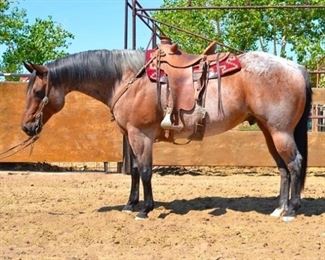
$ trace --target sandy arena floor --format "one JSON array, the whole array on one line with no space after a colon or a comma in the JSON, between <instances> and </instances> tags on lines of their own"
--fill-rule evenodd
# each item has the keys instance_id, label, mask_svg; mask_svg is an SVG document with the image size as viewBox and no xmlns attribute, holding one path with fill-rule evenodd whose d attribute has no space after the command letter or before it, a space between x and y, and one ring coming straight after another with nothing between
<instances>
[{"instance_id":1,"label":"sandy arena floor","mask_svg":"<svg viewBox=\"0 0 325 260\"><path fill-rule=\"evenodd\" d=\"M0 259L227 259L325 259L325 172L312 172L308 177L302 207L296 220L288 224L269 216L277 204L279 176L267 170L225 168L215 171L189 171L189 175L182 171L170 171L174 173L157 170L153 178L153 185L156 207L147 221L136 221L134 217L136 213L130 214L120 212L128 197L130 183L129 176L120 174L84 173L71 173L67 174L57 173L40 174L29 172L0 172Z\"/></svg>"}]
</instances>

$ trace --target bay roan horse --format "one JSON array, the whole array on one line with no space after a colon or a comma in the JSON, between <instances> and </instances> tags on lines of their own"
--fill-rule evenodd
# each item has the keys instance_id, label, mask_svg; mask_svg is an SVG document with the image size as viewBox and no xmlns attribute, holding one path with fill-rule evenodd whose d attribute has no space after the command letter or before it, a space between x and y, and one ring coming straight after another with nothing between
<instances>
[{"instance_id":1,"label":"bay roan horse","mask_svg":"<svg viewBox=\"0 0 325 260\"><path fill-rule=\"evenodd\" d=\"M22 121L22 128L30 137L39 134L43 126L51 116L63 108L66 95L73 91L79 91L100 101L111 108L117 124L127 139L131 148L132 167L131 172L132 183L129 199L123 210L132 211L139 201L139 181L141 176L144 192L144 204L136 218L146 218L154 206L151 181L152 175L152 157L153 143L165 134L160 125L164 115L163 108L166 104L166 87L163 83L158 89L156 83L151 81L145 73L138 73L145 65L145 55L142 51L122 50L98 50L84 52L68 56L43 65L25 63L25 67L32 73L27 90L26 105ZM307 72L303 67L285 59L261 52L248 52L238 56L242 69L237 73L223 77L219 93L217 79L209 80L206 89L205 109L206 113L206 128L205 135L215 135L228 130L246 120L257 122L265 137L268 148L278 167L281 176L279 204L272 214L287 221L293 219L301 203L301 192L304 186L307 164L307 124L311 103L311 90ZM182 119L184 128L175 134L174 138L190 136L194 130L197 106L193 110L184 114ZM219 115L218 97L222 102L223 117Z\"/></svg>"}]
</instances>

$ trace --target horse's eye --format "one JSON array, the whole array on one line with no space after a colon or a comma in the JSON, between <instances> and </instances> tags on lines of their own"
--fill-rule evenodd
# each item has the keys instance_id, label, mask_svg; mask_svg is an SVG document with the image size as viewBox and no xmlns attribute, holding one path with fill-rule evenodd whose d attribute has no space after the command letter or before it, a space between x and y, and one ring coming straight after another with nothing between
<instances>
[{"instance_id":1,"label":"horse's eye","mask_svg":"<svg viewBox=\"0 0 325 260\"><path fill-rule=\"evenodd\" d=\"M34 93L35 97L40 98L38 99L43 99L45 95L45 91L42 89L40 90L34 90Z\"/></svg>"}]
</instances>

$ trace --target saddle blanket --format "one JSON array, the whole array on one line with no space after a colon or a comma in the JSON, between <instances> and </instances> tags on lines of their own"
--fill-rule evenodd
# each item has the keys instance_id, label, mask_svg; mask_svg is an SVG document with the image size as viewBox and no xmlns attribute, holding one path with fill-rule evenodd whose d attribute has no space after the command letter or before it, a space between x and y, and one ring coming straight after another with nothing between
<instances>
[{"instance_id":1,"label":"saddle blanket","mask_svg":"<svg viewBox=\"0 0 325 260\"><path fill-rule=\"evenodd\" d=\"M241 68L240 62L236 55L229 53L225 54L227 55L220 55L219 65L221 74L220 77L230 75L242 69ZM154 63L151 63L146 69L146 73L150 80L156 82L159 73L159 81L167 83L167 74L161 69L157 73L157 69ZM218 54L209 55L209 73L208 75L209 79L219 78L218 71L217 62L217 58ZM146 50L145 57L147 62L152 58L155 53L157 49ZM199 63L192 66L194 74L200 70L200 65ZM214 60L210 58L216 58Z\"/></svg>"}]
</instances>

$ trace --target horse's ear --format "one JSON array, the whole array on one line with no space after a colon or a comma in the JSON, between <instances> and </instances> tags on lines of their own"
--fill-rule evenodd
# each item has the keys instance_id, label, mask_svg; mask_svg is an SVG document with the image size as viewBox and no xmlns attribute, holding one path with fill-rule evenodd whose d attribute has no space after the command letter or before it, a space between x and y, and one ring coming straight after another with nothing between
<instances>
[{"instance_id":1,"label":"horse's ear","mask_svg":"<svg viewBox=\"0 0 325 260\"><path fill-rule=\"evenodd\" d=\"M171 45L170 49L172 53L176 53L178 50L178 45L175 43Z\"/></svg>"},{"instance_id":2,"label":"horse's ear","mask_svg":"<svg viewBox=\"0 0 325 260\"><path fill-rule=\"evenodd\" d=\"M37 75L40 76L42 76L48 72L48 68L47 67L43 65L39 65L28 62L23 62L24 65L27 70L31 73L35 70Z\"/></svg>"},{"instance_id":3,"label":"horse's ear","mask_svg":"<svg viewBox=\"0 0 325 260\"><path fill-rule=\"evenodd\" d=\"M32 73L34 69L31 63L23 61L24 67L31 73Z\"/></svg>"},{"instance_id":4,"label":"horse's ear","mask_svg":"<svg viewBox=\"0 0 325 260\"><path fill-rule=\"evenodd\" d=\"M48 71L48 68L47 67L43 65L31 64L33 68L36 72L36 75L40 76L44 76Z\"/></svg>"}]
</instances>

